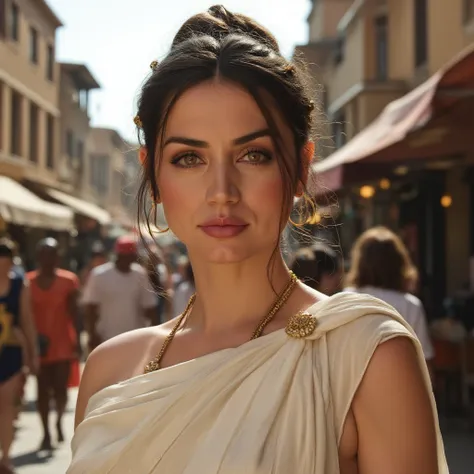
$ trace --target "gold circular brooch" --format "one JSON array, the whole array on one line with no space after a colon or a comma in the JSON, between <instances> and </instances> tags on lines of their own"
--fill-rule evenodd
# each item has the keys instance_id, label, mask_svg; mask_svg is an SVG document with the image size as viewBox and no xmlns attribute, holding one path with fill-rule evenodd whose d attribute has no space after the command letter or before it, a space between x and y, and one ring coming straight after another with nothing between
<instances>
[{"instance_id":1,"label":"gold circular brooch","mask_svg":"<svg viewBox=\"0 0 474 474\"><path fill-rule=\"evenodd\" d=\"M313 333L317 326L317 319L313 315L304 312L300 312L290 318L285 329L287 335L293 338L303 338L307 337Z\"/></svg>"}]
</instances>

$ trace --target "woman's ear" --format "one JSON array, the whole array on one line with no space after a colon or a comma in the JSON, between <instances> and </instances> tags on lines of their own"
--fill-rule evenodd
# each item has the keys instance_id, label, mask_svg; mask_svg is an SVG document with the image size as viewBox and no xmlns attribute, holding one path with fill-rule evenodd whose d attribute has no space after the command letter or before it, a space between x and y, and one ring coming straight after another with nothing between
<instances>
[{"instance_id":1,"label":"woman's ear","mask_svg":"<svg viewBox=\"0 0 474 474\"><path fill-rule=\"evenodd\" d=\"M303 194L308 181L309 173L310 166L313 159L314 154L315 150L315 143L312 141L308 141L303 148L301 152L302 172L300 181L297 186L296 193L296 197L301 197Z\"/></svg>"},{"instance_id":2,"label":"woman's ear","mask_svg":"<svg viewBox=\"0 0 474 474\"><path fill-rule=\"evenodd\" d=\"M139 149L138 155L139 161L142 166L144 165L147 157L147 151L146 147L142 146Z\"/></svg>"}]
</instances>

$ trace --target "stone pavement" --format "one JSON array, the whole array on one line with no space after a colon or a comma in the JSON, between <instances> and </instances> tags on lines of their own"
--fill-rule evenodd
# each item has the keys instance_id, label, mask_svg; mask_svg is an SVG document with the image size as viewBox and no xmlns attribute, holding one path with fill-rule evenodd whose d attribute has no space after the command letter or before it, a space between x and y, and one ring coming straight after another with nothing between
<instances>
[{"instance_id":1,"label":"stone pavement","mask_svg":"<svg viewBox=\"0 0 474 474\"><path fill-rule=\"evenodd\" d=\"M64 433L66 440L62 445L57 447L50 457L37 453L37 449L41 441L42 435L40 421L35 409L36 387L35 381L31 376L27 384L25 393L26 403L25 411L21 414L17 423L18 430L16 439L13 446L12 455L17 474L64 474L69 465L70 457L70 441L73 431L75 401L77 397L77 389L70 390L70 394L67 412L64 419ZM53 414L50 419L50 425L53 429L51 431L53 444L55 445L55 419Z\"/></svg>"},{"instance_id":2,"label":"stone pavement","mask_svg":"<svg viewBox=\"0 0 474 474\"><path fill-rule=\"evenodd\" d=\"M66 442L56 450L50 458L41 457L37 455L36 450L41 440L40 422L35 410L34 402L36 389L34 381L31 377L27 383L26 392L27 405L25 411L21 414L18 424L17 438L13 447L13 455L18 474L64 474L68 466L70 457L70 441L73 430L74 407L77 394L77 390L71 390L68 411L65 417L64 426ZM450 468L450 474L474 474L474 433L469 434L460 430L450 429L445 432L444 438L446 451ZM51 425L54 429L54 419L51 417ZM54 441L54 431L52 433Z\"/></svg>"}]
</instances>

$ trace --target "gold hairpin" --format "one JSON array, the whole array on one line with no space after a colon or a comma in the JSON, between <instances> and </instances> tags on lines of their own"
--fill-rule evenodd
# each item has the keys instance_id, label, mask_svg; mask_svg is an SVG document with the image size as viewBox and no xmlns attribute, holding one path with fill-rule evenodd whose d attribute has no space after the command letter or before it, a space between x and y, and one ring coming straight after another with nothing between
<instances>
[{"instance_id":1,"label":"gold hairpin","mask_svg":"<svg viewBox=\"0 0 474 474\"><path fill-rule=\"evenodd\" d=\"M136 115L133 120L136 126L140 128L142 128L143 125L141 120L139 116L140 115Z\"/></svg>"},{"instance_id":2,"label":"gold hairpin","mask_svg":"<svg viewBox=\"0 0 474 474\"><path fill-rule=\"evenodd\" d=\"M287 74L294 74L296 69L295 70L295 66L291 64L288 64L284 69L284 73Z\"/></svg>"},{"instance_id":3,"label":"gold hairpin","mask_svg":"<svg viewBox=\"0 0 474 474\"><path fill-rule=\"evenodd\" d=\"M315 102L312 100L310 100L309 103L309 107L308 107L310 111L313 111L315 107Z\"/></svg>"},{"instance_id":4,"label":"gold hairpin","mask_svg":"<svg viewBox=\"0 0 474 474\"><path fill-rule=\"evenodd\" d=\"M157 60L153 60L150 65L150 67L153 71L157 69L158 65L159 64Z\"/></svg>"}]
</instances>

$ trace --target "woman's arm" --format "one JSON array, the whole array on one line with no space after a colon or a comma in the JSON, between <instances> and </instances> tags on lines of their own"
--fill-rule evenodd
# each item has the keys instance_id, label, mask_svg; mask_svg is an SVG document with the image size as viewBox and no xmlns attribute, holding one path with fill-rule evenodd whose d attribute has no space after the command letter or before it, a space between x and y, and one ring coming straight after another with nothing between
<instances>
[{"instance_id":1,"label":"woman's arm","mask_svg":"<svg viewBox=\"0 0 474 474\"><path fill-rule=\"evenodd\" d=\"M398 337L381 344L375 351L352 405L358 432L358 463L361 474L438 474L437 450L435 421L428 389L413 343L406 337Z\"/></svg>"},{"instance_id":2,"label":"woman's arm","mask_svg":"<svg viewBox=\"0 0 474 474\"><path fill-rule=\"evenodd\" d=\"M32 374L37 373L39 366L39 360L37 340L37 333L32 313L31 306L30 290L28 285L26 282L21 290L20 301L20 326L25 338L26 342L27 364Z\"/></svg>"}]
</instances>

